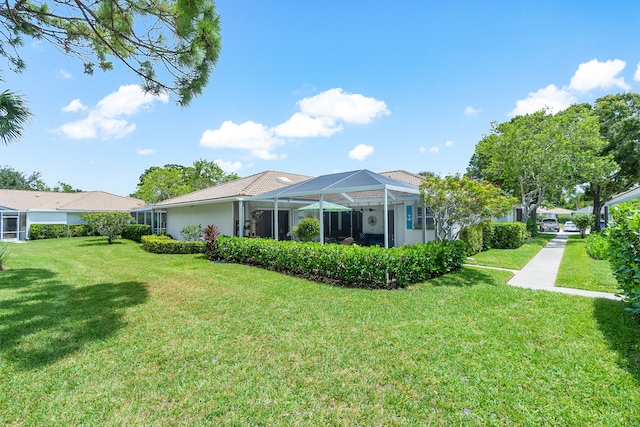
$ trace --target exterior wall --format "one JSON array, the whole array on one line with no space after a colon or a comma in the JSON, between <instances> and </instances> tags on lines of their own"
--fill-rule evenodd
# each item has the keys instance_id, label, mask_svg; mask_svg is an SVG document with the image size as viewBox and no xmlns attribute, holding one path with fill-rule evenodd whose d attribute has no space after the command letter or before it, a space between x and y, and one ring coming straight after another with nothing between
<instances>
[{"instance_id":1,"label":"exterior wall","mask_svg":"<svg viewBox=\"0 0 640 427\"><path fill-rule=\"evenodd\" d=\"M188 207L166 207L167 223L166 233L171 235L175 239L182 239L180 231L183 227L188 225L199 224L203 227L213 224L219 228L221 234L230 236L234 235L235 227L233 216L233 202L225 202L202 205L196 205Z\"/></svg>"},{"instance_id":2,"label":"exterior wall","mask_svg":"<svg viewBox=\"0 0 640 427\"><path fill-rule=\"evenodd\" d=\"M81 215L85 214L83 213L68 213L67 216L67 224L70 225L75 225L86 224L86 221L81 220Z\"/></svg>"},{"instance_id":3,"label":"exterior wall","mask_svg":"<svg viewBox=\"0 0 640 427\"><path fill-rule=\"evenodd\" d=\"M28 213L28 220L29 224L67 224L67 212L40 212L34 211Z\"/></svg>"}]
</instances>

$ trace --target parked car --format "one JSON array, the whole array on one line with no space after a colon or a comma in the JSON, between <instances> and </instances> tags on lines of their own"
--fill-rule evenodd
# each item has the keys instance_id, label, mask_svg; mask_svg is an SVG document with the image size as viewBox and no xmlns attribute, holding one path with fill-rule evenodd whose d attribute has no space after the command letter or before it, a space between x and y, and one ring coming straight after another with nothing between
<instances>
[{"instance_id":1,"label":"parked car","mask_svg":"<svg viewBox=\"0 0 640 427\"><path fill-rule=\"evenodd\" d=\"M541 223L540 227L540 231L542 232L553 231L559 232L560 228L557 219L553 218L544 218Z\"/></svg>"},{"instance_id":2,"label":"parked car","mask_svg":"<svg viewBox=\"0 0 640 427\"><path fill-rule=\"evenodd\" d=\"M566 221L563 227L563 231L568 232L578 232L579 230L577 226L571 221Z\"/></svg>"}]
</instances>

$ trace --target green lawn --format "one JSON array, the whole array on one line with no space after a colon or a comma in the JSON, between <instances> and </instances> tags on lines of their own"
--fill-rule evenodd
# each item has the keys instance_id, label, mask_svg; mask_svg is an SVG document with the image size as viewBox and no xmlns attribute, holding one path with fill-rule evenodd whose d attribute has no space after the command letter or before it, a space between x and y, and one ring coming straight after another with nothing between
<instances>
[{"instance_id":1,"label":"green lawn","mask_svg":"<svg viewBox=\"0 0 640 427\"><path fill-rule=\"evenodd\" d=\"M468 263L493 267L497 267L518 270L525 266L528 261L532 259L538 252L542 248L556 235L544 233L528 239L519 249L492 249L477 254L472 257L474 261Z\"/></svg>"},{"instance_id":2,"label":"green lawn","mask_svg":"<svg viewBox=\"0 0 640 427\"><path fill-rule=\"evenodd\" d=\"M608 260L595 260L588 256L585 247L585 240L578 235L571 235L568 240L563 255L563 256L555 286L581 289L604 292L616 293L618 289L618 284L612 272L610 264Z\"/></svg>"},{"instance_id":3,"label":"green lawn","mask_svg":"<svg viewBox=\"0 0 640 427\"><path fill-rule=\"evenodd\" d=\"M382 291L337 288L240 265L211 263L196 255L156 255L143 252L137 244L124 240L108 246L99 237L38 241L9 246L8 270L0 273L0 425L175 426L179 425L346 426L441 426L627 426L640 425L640 327L619 302L506 287L508 272L467 268L406 290Z\"/></svg>"}]
</instances>

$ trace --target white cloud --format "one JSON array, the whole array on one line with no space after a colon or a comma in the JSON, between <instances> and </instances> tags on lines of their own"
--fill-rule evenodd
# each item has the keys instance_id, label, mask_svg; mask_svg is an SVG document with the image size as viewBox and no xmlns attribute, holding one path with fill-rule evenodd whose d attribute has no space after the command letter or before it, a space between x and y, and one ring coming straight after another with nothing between
<instances>
[{"instance_id":1,"label":"white cloud","mask_svg":"<svg viewBox=\"0 0 640 427\"><path fill-rule=\"evenodd\" d=\"M327 117L312 117L303 113L295 113L288 121L274 128L275 132L278 136L296 138L315 137L319 136L328 137L343 130L342 126L337 126L334 119Z\"/></svg>"},{"instance_id":2,"label":"white cloud","mask_svg":"<svg viewBox=\"0 0 640 427\"><path fill-rule=\"evenodd\" d=\"M464 110L464 114L467 116L471 117L475 116L481 112L481 110L480 109L476 109L471 106L467 106Z\"/></svg>"},{"instance_id":3,"label":"white cloud","mask_svg":"<svg viewBox=\"0 0 640 427\"><path fill-rule=\"evenodd\" d=\"M121 118L135 115L142 109L157 101L168 102L168 95L164 94L156 96L146 93L137 85L122 86L115 92L100 100L96 106L90 110L87 118L60 126L59 131L71 139L87 139L99 137L104 140L124 138L135 130L136 125ZM64 108L70 111L83 105L75 100Z\"/></svg>"},{"instance_id":4,"label":"white cloud","mask_svg":"<svg viewBox=\"0 0 640 427\"><path fill-rule=\"evenodd\" d=\"M63 107L62 107L61 111L66 112L74 112L83 111L87 109L87 107L82 104L80 100L81 99L73 99L67 106Z\"/></svg>"},{"instance_id":5,"label":"white cloud","mask_svg":"<svg viewBox=\"0 0 640 427\"><path fill-rule=\"evenodd\" d=\"M139 155L150 155L155 153L157 151L153 149L137 149L136 152Z\"/></svg>"},{"instance_id":6,"label":"white cloud","mask_svg":"<svg viewBox=\"0 0 640 427\"><path fill-rule=\"evenodd\" d=\"M344 92L341 88L334 88L321 93L312 97L305 98L298 102L302 113L312 117L324 117L351 123L367 124L377 117L391 114L384 102L358 94L352 94Z\"/></svg>"},{"instance_id":7,"label":"white cloud","mask_svg":"<svg viewBox=\"0 0 640 427\"><path fill-rule=\"evenodd\" d=\"M579 65L578 69L572 78L570 83L569 88L583 93L598 88L606 89L616 87L625 90L629 90L630 86L625 82L623 77L616 77L626 67L626 62L621 60L609 60L605 62L599 62L596 58L590 61Z\"/></svg>"},{"instance_id":8,"label":"white cloud","mask_svg":"<svg viewBox=\"0 0 640 427\"><path fill-rule=\"evenodd\" d=\"M57 74L57 77L63 79L69 79L73 77L70 73L63 69L60 69Z\"/></svg>"},{"instance_id":9,"label":"white cloud","mask_svg":"<svg viewBox=\"0 0 640 427\"><path fill-rule=\"evenodd\" d=\"M263 159L285 158L285 154L277 155L271 152L277 147L286 143L283 138L331 137L334 133L340 132L345 128L339 122L363 124L369 123L377 117L391 114L384 102L358 94L345 93L340 87L326 91L314 96L305 98L297 102L300 110L283 123L274 127L269 127L252 121L248 121L239 125L231 121L225 121L218 130L206 130L201 137L200 145L212 148L232 148L248 150L256 157Z\"/></svg>"},{"instance_id":10,"label":"white cloud","mask_svg":"<svg viewBox=\"0 0 640 427\"><path fill-rule=\"evenodd\" d=\"M437 153L439 152L439 148L438 146L434 146L429 149L429 152L433 153Z\"/></svg>"},{"instance_id":11,"label":"white cloud","mask_svg":"<svg viewBox=\"0 0 640 427\"><path fill-rule=\"evenodd\" d=\"M426 148L423 146L422 145L419 149L420 154L421 153L425 153L426 152Z\"/></svg>"},{"instance_id":12,"label":"white cloud","mask_svg":"<svg viewBox=\"0 0 640 427\"><path fill-rule=\"evenodd\" d=\"M225 161L221 159L214 160L214 161L224 172L229 173L236 172L241 169L242 169L243 166L241 162L237 161L233 162L229 161Z\"/></svg>"},{"instance_id":13,"label":"white cloud","mask_svg":"<svg viewBox=\"0 0 640 427\"><path fill-rule=\"evenodd\" d=\"M231 121L225 121L218 130L206 130L203 134L200 141L200 145L211 148L231 148L249 150L256 157L266 160L271 160L279 157L270 151L285 143L282 139L276 137L273 130L261 124L252 121L248 121L239 125Z\"/></svg>"},{"instance_id":14,"label":"white cloud","mask_svg":"<svg viewBox=\"0 0 640 427\"><path fill-rule=\"evenodd\" d=\"M450 140L446 140L448 141L445 141L445 146L448 147L454 147L455 145L456 144L452 141Z\"/></svg>"},{"instance_id":15,"label":"white cloud","mask_svg":"<svg viewBox=\"0 0 640 427\"><path fill-rule=\"evenodd\" d=\"M636 81L640 81L640 63L638 63L637 66L636 71L634 75L634 80Z\"/></svg>"},{"instance_id":16,"label":"white cloud","mask_svg":"<svg viewBox=\"0 0 640 427\"><path fill-rule=\"evenodd\" d=\"M551 84L545 88L540 89L536 92L529 93L527 99L516 101L516 108L507 115L512 116L523 115L533 113L547 107L552 112L556 113L567 108L577 100L576 96L571 92L565 89L558 89L555 85Z\"/></svg>"},{"instance_id":17,"label":"white cloud","mask_svg":"<svg viewBox=\"0 0 640 427\"><path fill-rule=\"evenodd\" d=\"M358 144L354 149L349 152L349 158L355 160L362 161L372 154L374 150L374 146L369 146L362 144Z\"/></svg>"}]
</instances>

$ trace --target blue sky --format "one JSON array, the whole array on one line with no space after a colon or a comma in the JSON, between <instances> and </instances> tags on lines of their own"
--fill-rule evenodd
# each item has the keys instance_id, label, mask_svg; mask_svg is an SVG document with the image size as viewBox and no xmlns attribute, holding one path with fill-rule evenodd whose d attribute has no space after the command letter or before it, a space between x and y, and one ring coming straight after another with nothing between
<instances>
[{"instance_id":1,"label":"blue sky","mask_svg":"<svg viewBox=\"0 0 640 427\"><path fill-rule=\"evenodd\" d=\"M199 158L215 161L225 169L245 176L268 169L314 175L365 168L377 172L400 169L416 172L426 170L444 174L464 172L477 142L489 132L492 121L504 122L516 114L530 113L546 105L556 112L575 102L592 102L603 94L627 91L640 92L640 25L640 2L561 1L481 2L366 1L323 1L220 0L215 3L222 20L223 51L204 94L182 109L171 98L146 96L138 89L139 80L117 63L114 71L85 76L81 62L63 55L44 42L27 41L21 53L29 68L18 76L3 66L4 86L25 95L35 116L20 142L0 147L0 164L28 173L39 170L49 185L62 181L84 190L102 190L121 195L133 193L141 173L148 167L171 163L189 165Z\"/></svg>"}]
</instances>

